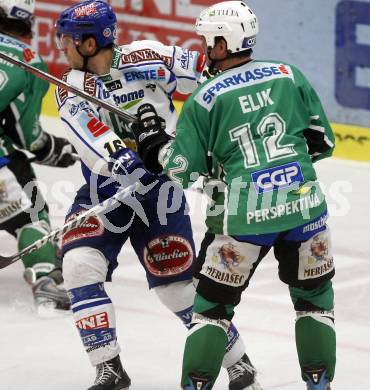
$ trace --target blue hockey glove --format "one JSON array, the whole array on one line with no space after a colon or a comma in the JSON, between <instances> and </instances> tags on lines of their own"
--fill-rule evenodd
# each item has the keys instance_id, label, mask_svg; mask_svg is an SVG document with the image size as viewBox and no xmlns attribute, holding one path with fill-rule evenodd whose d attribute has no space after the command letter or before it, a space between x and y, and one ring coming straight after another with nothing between
<instances>
[{"instance_id":1,"label":"blue hockey glove","mask_svg":"<svg viewBox=\"0 0 370 390\"><path fill-rule=\"evenodd\" d=\"M111 172L113 177L121 186L125 188L135 183L140 183L138 190L136 192L141 195L147 195L159 182L156 175L146 170L138 155L132 150L128 148L122 148L111 156L111 160L108 164L108 168Z\"/></svg>"},{"instance_id":2,"label":"blue hockey glove","mask_svg":"<svg viewBox=\"0 0 370 390\"><path fill-rule=\"evenodd\" d=\"M154 173L158 173L162 171L162 167L158 161L158 153L160 148L172 139L165 131L165 122L163 118L159 117L153 105L149 104L143 104L138 109L137 114L138 122L132 125L131 128L135 138L138 148L138 153L143 162L145 167L150 171Z\"/></svg>"}]
</instances>

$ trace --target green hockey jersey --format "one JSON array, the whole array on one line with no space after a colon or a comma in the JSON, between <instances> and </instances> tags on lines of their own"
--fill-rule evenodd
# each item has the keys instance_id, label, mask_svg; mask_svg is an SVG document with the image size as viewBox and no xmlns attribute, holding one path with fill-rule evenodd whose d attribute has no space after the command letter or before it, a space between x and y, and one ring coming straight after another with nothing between
<instances>
[{"instance_id":1,"label":"green hockey jersey","mask_svg":"<svg viewBox=\"0 0 370 390\"><path fill-rule=\"evenodd\" d=\"M48 83L45 81L25 71L19 67L3 60L0 60L0 158L9 154L14 150L13 145L31 152L41 148L44 144L45 140L42 134L44 134L39 122L42 100L48 89ZM0 33L0 51L33 66L43 71L47 71L47 67L39 55L34 52L30 46L16 39Z\"/></svg>"},{"instance_id":2,"label":"green hockey jersey","mask_svg":"<svg viewBox=\"0 0 370 390\"><path fill-rule=\"evenodd\" d=\"M162 150L159 159L169 176L187 188L198 175L204 175L209 179L204 191L212 200L207 211L207 226L212 233L235 235L281 232L303 224L316 217L326 209L326 202L316 178L313 161L330 156L334 147L334 136L317 94L300 71L292 65L273 61L259 61L255 60L223 72L201 85L185 103L178 121L175 140Z\"/></svg>"}]
</instances>

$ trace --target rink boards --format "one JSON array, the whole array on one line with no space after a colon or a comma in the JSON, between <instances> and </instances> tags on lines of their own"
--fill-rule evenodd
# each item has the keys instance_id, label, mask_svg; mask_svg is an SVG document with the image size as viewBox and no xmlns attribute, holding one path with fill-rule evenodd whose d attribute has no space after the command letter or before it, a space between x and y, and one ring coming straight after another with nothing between
<instances>
[{"instance_id":1,"label":"rink boards","mask_svg":"<svg viewBox=\"0 0 370 390\"><path fill-rule=\"evenodd\" d=\"M332 123L336 138L336 148L334 154L336 157L360 161L370 161L370 129L357 126L333 123ZM51 88L43 102L43 114L49 116L54 117L58 115L54 100L54 88ZM175 106L178 112L180 112L183 102L179 100L175 101Z\"/></svg>"},{"instance_id":2,"label":"rink boards","mask_svg":"<svg viewBox=\"0 0 370 390\"><path fill-rule=\"evenodd\" d=\"M260 27L254 57L261 59L277 59L293 64L302 70L318 93L335 131L337 144L335 156L362 161L370 161L370 0L332 0L328 1L316 0L277 0L271 1L247 0L248 5L255 11L259 19ZM194 21L200 10L217 2L212 0L109 0L118 16L118 41L122 43L140 39L154 39L170 45L177 45L193 49L200 49L200 38L194 34ZM36 3L37 15L33 44L47 62L52 73L59 75L67 66L62 54L55 49L53 41L53 25L60 12L71 4L71 0L40 0ZM46 101L44 114L51 115L55 113L52 103Z\"/></svg>"}]
</instances>

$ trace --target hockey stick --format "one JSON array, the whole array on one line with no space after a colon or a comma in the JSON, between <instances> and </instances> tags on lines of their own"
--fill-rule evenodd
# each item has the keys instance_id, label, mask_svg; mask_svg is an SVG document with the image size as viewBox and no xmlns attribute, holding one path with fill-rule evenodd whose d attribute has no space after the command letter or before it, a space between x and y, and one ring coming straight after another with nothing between
<instances>
[{"instance_id":1,"label":"hockey stick","mask_svg":"<svg viewBox=\"0 0 370 390\"><path fill-rule=\"evenodd\" d=\"M66 223L61 227L54 230L49 234L36 241L18 253L11 256L0 256L0 269L8 266L22 258L22 257L31 253L39 249L48 242L58 239L66 233L77 227L82 225L90 216L100 214L111 207L124 199L138 189L139 183L134 183L116 194L84 212L82 214L76 215L73 219Z\"/></svg>"},{"instance_id":2,"label":"hockey stick","mask_svg":"<svg viewBox=\"0 0 370 390\"><path fill-rule=\"evenodd\" d=\"M47 73L40 70L17 59L10 56L5 53L0 51L0 58L17 66L34 75L38 77L70 92L74 93L78 96L83 98L90 102L103 108L131 122L137 122L137 117L129 113L125 112L120 109L89 94Z\"/></svg>"},{"instance_id":3,"label":"hockey stick","mask_svg":"<svg viewBox=\"0 0 370 390\"><path fill-rule=\"evenodd\" d=\"M74 154L71 154L72 159L76 162L81 161L80 157L76 154L72 153ZM28 158L28 162L33 163L38 163L36 156L33 156ZM39 165L44 165L42 164L41 164Z\"/></svg>"}]
</instances>

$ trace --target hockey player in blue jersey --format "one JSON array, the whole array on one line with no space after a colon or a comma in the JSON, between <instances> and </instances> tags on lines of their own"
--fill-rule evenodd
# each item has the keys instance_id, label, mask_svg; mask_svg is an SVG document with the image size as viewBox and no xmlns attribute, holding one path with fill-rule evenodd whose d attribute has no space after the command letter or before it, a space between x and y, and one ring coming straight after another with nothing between
<instances>
[{"instance_id":1,"label":"hockey player in blue jersey","mask_svg":"<svg viewBox=\"0 0 370 390\"><path fill-rule=\"evenodd\" d=\"M161 301L165 305L188 326L190 322L195 291L192 282L192 269L195 251L189 216L185 214L186 202L183 193L164 175L152 175L141 169L143 187L152 189L146 194L140 193L126 199L126 203L100 217L92 217L82 225L67 233L63 239L63 272L66 286L69 291L75 323L91 362L98 369L95 383L89 390L111 390L128 389L131 382L120 361L120 348L117 342L114 307L104 288L104 282L110 280L113 271L117 266L117 257L124 243L129 239L146 273L149 287L155 291ZM139 104L153 103L166 123L167 132L175 129L177 116L172 102L174 90L190 94L197 86L199 77L204 64L204 57L197 52L149 41L139 41L119 47L115 45L116 27L116 16L108 4L99 0L93 1L89 0L70 7L61 14L56 25L58 46L64 53L72 69L64 75L64 80L98 98L102 99L134 114ZM68 137L80 156L82 169L86 182L78 192L68 215L67 220L93 203L110 197L123 187L119 176L112 175L109 163L111 154L126 146L136 149L129 123L73 94L59 88L56 92L57 107ZM229 339L223 364L230 376L230 390L246 389L251 390L261 389L255 378L255 370L244 351L244 345L235 327L231 325L228 333Z\"/></svg>"}]
</instances>

